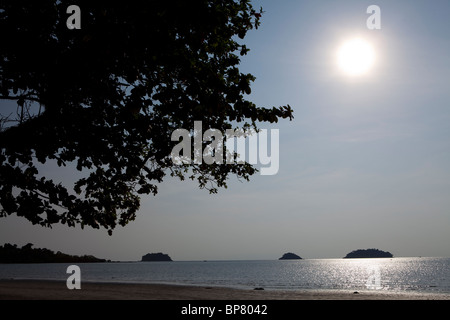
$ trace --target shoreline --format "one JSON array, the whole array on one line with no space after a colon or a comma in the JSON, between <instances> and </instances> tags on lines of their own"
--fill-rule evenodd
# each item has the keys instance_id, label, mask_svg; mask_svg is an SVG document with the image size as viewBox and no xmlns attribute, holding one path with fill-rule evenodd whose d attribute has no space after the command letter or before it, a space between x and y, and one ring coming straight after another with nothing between
<instances>
[{"instance_id":1,"label":"shoreline","mask_svg":"<svg viewBox=\"0 0 450 320\"><path fill-rule=\"evenodd\" d=\"M164 284L151 284L104 282L81 282L81 290L68 290L65 281L51 280L0 280L0 300L169 300L283 300L287 301L292 300L450 300L450 293L397 292L381 291L360 291L356 293L350 290L284 290L272 289L260 290L219 287Z\"/></svg>"}]
</instances>

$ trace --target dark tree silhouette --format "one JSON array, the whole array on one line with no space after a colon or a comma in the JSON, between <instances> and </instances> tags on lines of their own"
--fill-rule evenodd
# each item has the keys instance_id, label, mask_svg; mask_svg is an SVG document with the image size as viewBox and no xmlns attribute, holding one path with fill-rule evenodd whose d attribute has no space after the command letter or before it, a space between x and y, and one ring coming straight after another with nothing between
<instances>
[{"instance_id":1,"label":"dark tree silhouette","mask_svg":"<svg viewBox=\"0 0 450 320\"><path fill-rule=\"evenodd\" d=\"M174 144L171 140L172 131L179 128L192 128L195 120L202 120L204 126L224 131L237 123L243 128L257 128L257 122L276 122L280 119L293 118L290 106L268 108L258 107L244 97L251 92L250 85L254 77L239 71L240 57L250 50L241 42L248 31L259 26L262 11L256 11L249 0L167 0L111 2L98 0L42 1L3 0L0 10L0 99L17 102L17 114L0 113L0 217L16 214L36 224L49 227L56 223L106 228L110 234L118 224L123 226L136 217L141 195L157 193L157 185L168 175L197 179L200 187L215 192L226 184L230 174L247 180L257 170L249 164L175 166L169 156ZM39 174L37 163L46 164L50 161L64 167L72 164L83 174L72 188ZM69 16L66 12L69 5L78 5L81 10L81 30L69 30L66 23Z\"/></svg>"},{"instance_id":2,"label":"dark tree silhouette","mask_svg":"<svg viewBox=\"0 0 450 320\"><path fill-rule=\"evenodd\" d=\"M82 256L70 255L59 252L55 253L49 249L43 248L32 248L33 244L29 243L21 248L18 248L16 244L12 245L7 243L0 247L0 263L78 263L101 262L108 262L104 259L100 259L93 256L87 255Z\"/></svg>"}]
</instances>

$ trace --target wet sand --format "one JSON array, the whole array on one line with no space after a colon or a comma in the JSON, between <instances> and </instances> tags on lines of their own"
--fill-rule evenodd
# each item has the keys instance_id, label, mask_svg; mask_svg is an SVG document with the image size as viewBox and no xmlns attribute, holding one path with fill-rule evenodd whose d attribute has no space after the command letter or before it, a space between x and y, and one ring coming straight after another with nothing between
<instances>
[{"instance_id":1,"label":"wet sand","mask_svg":"<svg viewBox=\"0 0 450 320\"><path fill-rule=\"evenodd\" d=\"M98 283L91 283L85 282L81 284L81 290L68 290L65 282L53 281L11 280L0 280L0 300L450 300L450 294L418 293L398 293L382 291L361 291L357 293L353 291L311 290L259 290L198 286L146 284Z\"/></svg>"}]
</instances>

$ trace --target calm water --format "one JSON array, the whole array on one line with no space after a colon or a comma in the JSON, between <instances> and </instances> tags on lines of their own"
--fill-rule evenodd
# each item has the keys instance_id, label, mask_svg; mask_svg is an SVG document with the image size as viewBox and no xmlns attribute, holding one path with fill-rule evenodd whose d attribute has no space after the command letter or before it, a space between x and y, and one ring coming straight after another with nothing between
<instances>
[{"instance_id":1,"label":"calm water","mask_svg":"<svg viewBox=\"0 0 450 320\"><path fill-rule=\"evenodd\" d=\"M319 259L292 261L219 261L197 262L146 262L87 264L80 264L82 281L115 282L159 283L246 288L264 287L266 289L324 289L347 290L365 290L372 289L389 291L443 293L450 293L450 258L395 258L393 259ZM66 271L68 265L62 264L0 265L0 279L41 279L64 280L69 276Z\"/></svg>"}]
</instances>

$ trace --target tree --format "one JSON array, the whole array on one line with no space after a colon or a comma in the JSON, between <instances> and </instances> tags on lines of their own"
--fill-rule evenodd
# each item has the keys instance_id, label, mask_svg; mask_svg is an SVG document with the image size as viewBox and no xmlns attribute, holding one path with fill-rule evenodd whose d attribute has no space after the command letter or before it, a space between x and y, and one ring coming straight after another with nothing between
<instances>
[{"instance_id":1,"label":"tree","mask_svg":"<svg viewBox=\"0 0 450 320\"><path fill-rule=\"evenodd\" d=\"M110 234L117 225L124 226L135 218L141 195L157 193L157 185L167 175L197 180L200 188L205 188L214 193L218 188L225 187L230 174L247 180L257 171L250 164L216 165L198 164L175 166L169 157L173 144L170 139L173 131L179 128L191 128L195 120L202 120L204 125L224 132L237 123L243 128L257 128L257 122L276 122L280 119L292 118L292 109L288 106L268 108L258 107L244 97L251 92L250 85L255 79L251 74L240 73L240 58L250 50L241 42L248 31L259 27L262 10L256 12L249 0L204 0L192 1L178 0L128 1L122 2L77 0L65 1L30 1L5 0L0 11L0 34L2 41L0 52L0 99L17 102L17 114L0 114L0 216L18 215L36 224L49 227L56 223L106 228ZM70 188L40 175L36 165L52 162L62 167L72 164L85 175ZM66 11L70 5L78 5L81 11L81 29L70 30L65 23L69 16Z\"/></svg>"}]
</instances>

